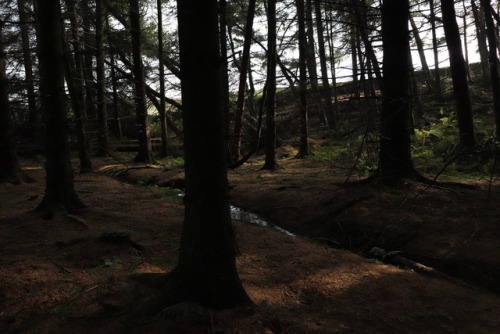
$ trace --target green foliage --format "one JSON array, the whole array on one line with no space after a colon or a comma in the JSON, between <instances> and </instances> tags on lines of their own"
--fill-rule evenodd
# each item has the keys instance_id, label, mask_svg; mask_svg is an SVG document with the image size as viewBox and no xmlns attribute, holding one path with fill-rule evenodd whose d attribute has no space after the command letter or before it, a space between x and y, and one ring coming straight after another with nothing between
<instances>
[{"instance_id":1,"label":"green foliage","mask_svg":"<svg viewBox=\"0 0 500 334\"><path fill-rule=\"evenodd\" d=\"M182 204L183 193L180 190L172 188L166 187L160 187L156 185L152 185L148 187L152 192L155 197L161 199L165 200L171 203L178 204Z\"/></svg>"},{"instance_id":2,"label":"green foliage","mask_svg":"<svg viewBox=\"0 0 500 334\"><path fill-rule=\"evenodd\" d=\"M184 166L185 162L183 157L170 157L169 155L169 157L161 159L157 159L156 162L160 165L167 169L179 168Z\"/></svg>"},{"instance_id":3,"label":"green foliage","mask_svg":"<svg viewBox=\"0 0 500 334\"><path fill-rule=\"evenodd\" d=\"M441 168L457 149L458 140L458 125L454 112L446 117L442 108L439 113L441 117L429 127L420 129L415 129L415 134L413 139L412 154L415 166L420 171L430 173L437 172Z\"/></svg>"},{"instance_id":4,"label":"green foliage","mask_svg":"<svg viewBox=\"0 0 500 334\"><path fill-rule=\"evenodd\" d=\"M307 159L311 162L313 166L319 167L336 168L342 169L347 171L354 168L359 174L366 174L375 170L377 166L377 153L370 141L369 145L366 144L366 139L363 135L359 135L352 138L346 138L342 143L329 143L316 148Z\"/></svg>"}]
</instances>

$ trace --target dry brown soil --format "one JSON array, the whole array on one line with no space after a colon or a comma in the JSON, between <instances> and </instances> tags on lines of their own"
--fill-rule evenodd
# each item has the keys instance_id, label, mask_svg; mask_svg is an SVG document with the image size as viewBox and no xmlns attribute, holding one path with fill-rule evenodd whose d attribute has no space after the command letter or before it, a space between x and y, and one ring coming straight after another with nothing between
<instances>
[{"instance_id":1,"label":"dry brown soil","mask_svg":"<svg viewBox=\"0 0 500 334\"><path fill-rule=\"evenodd\" d=\"M48 221L30 212L44 196L44 170L39 166L27 165L23 168L37 182L19 185L0 185L0 333L413 333L500 333L500 227L499 184L494 184L488 192L488 181L474 181L476 189L449 186L433 187L412 183L396 188L381 188L370 185L339 186L346 179L328 170L312 168L300 160L284 160L279 163L283 168L274 172L261 171L259 165L250 163L230 173L231 201L235 205L257 212L271 222L299 235L294 237L266 228L238 221L234 222L241 255L237 259L238 268L244 287L256 305L254 309L223 311L205 310L190 304L177 305L156 317L132 317L131 312L154 292L130 280L127 275L140 272L167 272L175 266L183 215L183 206L174 196L159 198L157 188L136 185L142 183L182 186L182 171L127 164L131 169L102 162L95 173L76 175L75 188L88 207L67 217L60 216ZM383 259L400 265L389 265L356 254L368 255L375 245L381 254L399 255Z\"/></svg>"}]
</instances>

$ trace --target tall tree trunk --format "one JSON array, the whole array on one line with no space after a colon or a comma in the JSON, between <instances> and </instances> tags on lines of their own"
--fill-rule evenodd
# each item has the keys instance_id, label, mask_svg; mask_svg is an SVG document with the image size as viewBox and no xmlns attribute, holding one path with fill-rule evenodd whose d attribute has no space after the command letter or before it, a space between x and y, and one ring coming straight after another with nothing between
<instances>
[{"instance_id":1,"label":"tall tree trunk","mask_svg":"<svg viewBox=\"0 0 500 334\"><path fill-rule=\"evenodd\" d=\"M326 114L330 127L333 128L335 127L335 115L333 106L332 101L332 97L329 80L328 79L328 73L325 48L324 31L322 15L320 3L319 1L315 1L314 5L315 5L316 24L317 28L319 58L321 71L322 89L324 101L324 104L326 108Z\"/></svg>"},{"instance_id":2,"label":"tall tree trunk","mask_svg":"<svg viewBox=\"0 0 500 334\"><path fill-rule=\"evenodd\" d=\"M316 54L315 50L316 46L314 35L314 27L312 13L313 12L312 5L312 0L305 0L305 20L306 24L307 44L307 63L309 75L309 78L313 92L316 93L319 91L318 82L317 65L316 58Z\"/></svg>"},{"instance_id":3,"label":"tall tree trunk","mask_svg":"<svg viewBox=\"0 0 500 334\"><path fill-rule=\"evenodd\" d=\"M94 16L87 1L79 2L82 15L83 37L83 54L84 68L83 66L84 75L86 111L86 115L88 119L94 121L97 117L97 110L95 98L96 96L96 84L94 76L93 54L94 44L93 36L91 26L92 26L91 19Z\"/></svg>"},{"instance_id":4,"label":"tall tree trunk","mask_svg":"<svg viewBox=\"0 0 500 334\"><path fill-rule=\"evenodd\" d=\"M464 59L466 66L466 71L468 82L472 82L472 78L470 73L469 54L468 41L467 30L468 26L467 21L467 8L465 4L465 0L462 0L462 2L464 13L462 18L463 26L463 41Z\"/></svg>"},{"instance_id":5,"label":"tall tree trunk","mask_svg":"<svg viewBox=\"0 0 500 334\"><path fill-rule=\"evenodd\" d=\"M165 71L163 59L163 25L162 4L162 0L157 0L157 8L158 30L158 48L159 70L160 97L160 107L159 114L160 118L161 140L161 149L160 153L161 157L166 157L168 153L167 150L168 139L167 134L166 111L165 94Z\"/></svg>"},{"instance_id":6,"label":"tall tree trunk","mask_svg":"<svg viewBox=\"0 0 500 334\"><path fill-rule=\"evenodd\" d=\"M381 90L383 90L383 83L382 76L378 60L375 54L371 40L369 38L367 21L368 23L368 18L366 14L366 0L357 0L357 5L353 8L355 8L355 15L359 29L359 35L364 45L366 57L371 61L373 69Z\"/></svg>"},{"instance_id":7,"label":"tall tree trunk","mask_svg":"<svg viewBox=\"0 0 500 334\"><path fill-rule=\"evenodd\" d=\"M488 54L487 39L485 30L484 15L484 11L478 9L477 5L475 0L471 0L471 6L474 18L474 21L476 29L476 40L478 44L478 49L480 57L481 70L483 83L489 82L490 78L489 68L488 61Z\"/></svg>"},{"instance_id":8,"label":"tall tree trunk","mask_svg":"<svg viewBox=\"0 0 500 334\"><path fill-rule=\"evenodd\" d=\"M35 132L39 132L36 128L40 127L41 115L38 107L37 109L34 84L32 55L30 47L29 21L30 21L26 11L26 7L28 4L26 0L17 0L18 9L20 24L21 38L23 54L23 62L25 74L25 82L27 95L29 115L27 121L35 127Z\"/></svg>"},{"instance_id":9,"label":"tall tree trunk","mask_svg":"<svg viewBox=\"0 0 500 334\"><path fill-rule=\"evenodd\" d=\"M79 105L75 108L81 107L75 111L75 124L78 131L82 131L80 134L77 132L79 147L80 168L82 172L90 171L92 168L89 154L90 146L88 138L85 132L87 118L86 117L87 114L86 109L87 106L85 94L85 84L84 63L78 24L75 0L66 0L65 3L69 14L72 45L74 56L74 65L69 67L74 68L73 80L75 84L77 97L78 101L71 101L72 104L78 102Z\"/></svg>"},{"instance_id":10,"label":"tall tree trunk","mask_svg":"<svg viewBox=\"0 0 500 334\"><path fill-rule=\"evenodd\" d=\"M98 127L97 125L98 133L98 145L97 154L104 157L107 153L109 148L108 132L107 117L108 119L106 96L105 68L104 65L104 23L107 19L104 11L103 0L96 0L96 31L95 35L96 53L96 68L97 90L97 100L98 104L97 107Z\"/></svg>"},{"instance_id":11,"label":"tall tree trunk","mask_svg":"<svg viewBox=\"0 0 500 334\"><path fill-rule=\"evenodd\" d=\"M433 90L433 84L431 78L430 72L425 55L424 50L424 45L422 40L419 35L418 28L412 16L410 16L410 20L413 36L414 36L417 47L418 52L422 66L422 69L424 76L425 81L430 90Z\"/></svg>"},{"instance_id":12,"label":"tall tree trunk","mask_svg":"<svg viewBox=\"0 0 500 334\"><path fill-rule=\"evenodd\" d=\"M352 71L352 80L353 92L353 96L356 100L360 98L360 90L358 72L357 46L356 29L357 28L351 27L350 30L350 49L351 53Z\"/></svg>"},{"instance_id":13,"label":"tall tree trunk","mask_svg":"<svg viewBox=\"0 0 500 334\"><path fill-rule=\"evenodd\" d=\"M492 10L490 0L481 0L482 7L484 8L486 28L486 33L488 38L489 50L489 56L490 76L493 100L493 104L495 117L496 129L496 137L500 139L500 82L498 70L498 66L497 43L498 43L495 34L495 26L493 20L492 14Z\"/></svg>"},{"instance_id":14,"label":"tall tree trunk","mask_svg":"<svg viewBox=\"0 0 500 334\"><path fill-rule=\"evenodd\" d=\"M223 91L217 19L217 0L208 0L184 1L180 0L176 3L178 9L182 96L184 112L186 192L185 203L185 218L181 238L178 266L167 276L161 301L152 312L156 312L169 305L185 301L200 303L202 306L218 309L229 308L252 304L243 288L238 276L235 260L236 251L235 238L230 217L226 168L226 139L224 135Z\"/></svg>"},{"instance_id":15,"label":"tall tree trunk","mask_svg":"<svg viewBox=\"0 0 500 334\"><path fill-rule=\"evenodd\" d=\"M150 131L148 123L148 117L146 103L145 80L145 76L142 58L142 49L140 17L139 0L129 0L130 10L130 22L132 41L133 61L134 65L133 68L135 93L136 115L136 125L139 142L139 150L137 155L133 160L140 162L150 162L152 158L151 155L151 148Z\"/></svg>"},{"instance_id":16,"label":"tall tree trunk","mask_svg":"<svg viewBox=\"0 0 500 334\"><path fill-rule=\"evenodd\" d=\"M48 1L37 0L37 12L38 32L38 46L40 70L40 84L42 108L45 116L46 136L46 185L44 198L36 210L44 213L47 218L51 218L56 214L84 207L74 189L73 182L73 171L70 160L67 136L67 129L64 84L64 62L62 21L59 0Z\"/></svg>"},{"instance_id":17,"label":"tall tree trunk","mask_svg":"<svg viewBox=\"0 0 500 334\"><path fill-rule=\"evenodd\" d=\"M466 67L462 51L459 28L456 19L454 4L454 0L441 0L441 5L443 21L443 25L450 58L450 67L452 78L456 109L458 120L459 134L460 144L465 147L473 147L476 143L472 114L472 108L470 98L469 87L467 81Z\"/></svg>"},{"instance_id":18,"label":"tall tree trunk","mask_svg":"<svg viewBox=\"0 0 500 334\"><path fill-rule=\"evenodd\" d=\"M308 135L307 95L307 40L306 29L304 20L305 16L304 0L296 0L297 14L299 33L299 107L300 135L299 152L298 150L297 158L303 158L309 154Z\"/></svg>"},{"instance_id":19,"label":"tall tree trunk","mask_svg":"<svg viewBox=\"0 0 500 334\"><path fill-rule=\"evenodd\" d=\"M434 60L434 70L435 82L434 86L437 93L439 99L441 99L442 95L441 81L439 61L438 43L436 29L436 18L435 11L434 0L429 0L430 12L431 19L430 20L431 24L432 40Z\"/></svg>"},{"instance_id":20,"label":"tall tree trunk","mask_svg":"<svg viewBox=\"0 0 500 334\"><path fill-rule=\"evenodd\" d=\"M262 169L274 170L278 168L276 157L276 122L275 118L276 100L276 61L277 57L276 48L277 35L276 18L276 0L268 0L267 18L268 26L268 37L267 60L267 83L266 99L264 100L266 113L266 134L265 157L265 162Z\"/></svg>"},{"instance_id":21,"label":"tall tree trunk","mask_svg":"<svg viewBox=\"0 0 500 334\"><path fill-rule=\"evenodd\" d=\"M230 36L231 30L228 26L227 17L227 7L226 0L218 0L219 8L218 6L219 14L219 39L221 56L222 68L223 89L224 103L224 113L225 125L224 129L226 138L230 133L230 106L229 79L228 56L227 40L228 36L228 30ZM229 162L231 159L231 149L229 145L229 141L227 141L228 145L226 148L227 161Z\"/></svg>"},{"instance_id":22,"label":"tall tree trunk","mask_svg":"<svg viewBox=\"0 0 500 334\"><path fill-rule=\"evenodd\" d=\"M409 95L409 33L408 29L409 9L409 0L384 0L382 11L383 70L384 76L383 105L381 115L381 123L379 172L382 183L397 183L404 179L415 178L416 173L414 169L411 154L411 141L409 127L409 107L408 103Z\"/></svg>"},{"instance_id":23,"label":"tall tree trunk","mask_svg":"<svg viewBox=\"0 0 500 334\"><path fill-rule=\"evenodd\" d=\"M71 35L73 39L73 45L74 59L68 49L67 43L65 38L63 38L64 61L66 82L70 97L71 104L74 116L75 126L75 131L77 138L77 147L80 164L80 172L84 173L92 171L92 165L88 149L88 144L85 132L84 111L84 97L81 72L81 66L80 47L77 33L74 0L65 0L67 10L70 16L70 25ZM75 60L79 61L80 68L76 65Z\"/></svg>"},{"instance_id":24,"label":"tall tree trunk","mask_svg":"<svg viewBox=\"0 0 500 334\"><path fill-rule=\"evenodd\" d=\"M238 94L235 113L233 139L232 144L232 160L235 162L239 160L241 153L242 138L243 118L247 74L250 67L250 50L253 33L253 25L255 13L256 0L250 0L248 7L245 27L243 51L241 61Z\"/></svg>"},{"instance_id":25,"label":"tall tree trunk","mask_svg":"<svg viewBox=\"0 0 500 334\"><path fill-rule=\"evenodd\" d=\"M25 179L24 175L22 174L15 148L10 111L10 103L8 95L7 86L8 80L6 70L6 54L4 49L3 32L3 22L0 21L0 107L0 175L0 183L7 182L18 184Z\"/></svg>"},{"instance_id":26,"label":"tall tree trunk","mask_svg":"<svg viewBox=\"0 0 500 334\"><path fill-rule=\"evenodd\" d=\"M333 29L333 21L332 17L333 17L332 11L329 11L328 22L327 37L329 49L329 58L330 68L332 79L332 84L334 103L334 114L337 118L339 113L338 108L337 80L336 77L336 59L335 52L334 37L332 33Z\"/></svg>"}]
</instances>

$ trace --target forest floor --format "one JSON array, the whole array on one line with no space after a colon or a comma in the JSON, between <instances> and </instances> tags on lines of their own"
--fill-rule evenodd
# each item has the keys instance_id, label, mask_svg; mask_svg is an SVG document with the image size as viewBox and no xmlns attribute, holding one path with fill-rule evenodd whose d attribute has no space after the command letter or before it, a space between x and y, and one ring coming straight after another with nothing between
<instances>
[{"instance_id":1,"label":"forest floor","mask_svg":"<svg viewBox=\"0 0 500 334\"><path fill-rule=\"evenodd\" d=\"M141 272L166 272L175 267L183 216L182 200L177 191L166 187L182 187L183 170L127 163L127 167L112 161L101 161L94 172L75 176L75 189L88 207L72 215L46 220L30 212L43 198L44 174L42 167L25 163L24 171L37 182L19 185L0 185L0 333L361 333L499 333L500 326L500 184L486 181L460 180L475 189L444 184L435 188L412 182L397 188L355 184L341 185L346 178L329 169L313 168L304 160L280 159L281 169L274 172L260 170L259 162L253 161L229 173L232 204L257 213L268 221L297 235L291 236L273 229L239 221L234 222L240 252L237 263L241 281L256 307L222 312L202 309L192 304L177 305L163 313L163 317L135 318L130 311L154 292L131 281L129 274Z\"/></svg>"}]
</instances>

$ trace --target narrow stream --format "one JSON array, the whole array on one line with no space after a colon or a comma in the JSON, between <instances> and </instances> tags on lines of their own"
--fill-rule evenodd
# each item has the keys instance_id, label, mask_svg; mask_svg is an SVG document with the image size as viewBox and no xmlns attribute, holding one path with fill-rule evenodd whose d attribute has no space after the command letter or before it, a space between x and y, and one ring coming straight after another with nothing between
<instances>
[{"instance_id":1,"label":"narrow stream","mask_svg":"<svg viewBox=\"0 0 500 334\"><path fill-rule=\"evenodd\" d=\"M235 206L231 205L230 208L231 214L231 218L235 220L239 220L245 222L258 225L260 226L269 227L287 235L292 236L296 236L296 235L280 227L266 221L263 218L256 214Z\"/></svg>"},{"instance_id":2,"label":"narrow stream","mask_svg":"<svg viewBox=\"0 0 500 334\"><path fill-rule=\"evenodd\" d=\"M268 227L285 234L291 236L295 237L295 234L284 229L278 226L268 222L258 215L249 211L236 206L230 205L230 213L231 219L253 224L265 227ZM174 188L179 191L178 197L184 197L185 195L184 191L180 189Z\"/></svg>"}]
</instances>

